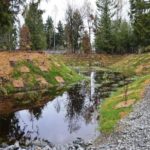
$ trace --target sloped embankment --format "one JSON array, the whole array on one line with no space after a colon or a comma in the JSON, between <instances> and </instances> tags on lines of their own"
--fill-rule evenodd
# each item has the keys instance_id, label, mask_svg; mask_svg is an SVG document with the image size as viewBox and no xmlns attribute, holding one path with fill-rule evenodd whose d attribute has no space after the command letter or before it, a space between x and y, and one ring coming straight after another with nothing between
<instances>
[{"instance_id":1,"label":"sloped embankment","mask_svg":"<svg viewBox=\"0 0 150 150\"><path fill-rule=\"evenodd\" d=\"M26 52L0 52L0 96L1 98L8 97L13 94L20 92L34 91L36 90L51 89L54 87L60 88L60 87L68 85L78 81L82 78L72 70L64 65L63 63L58 63L61 61L56 60L53 56L42 53Z\"/></svg>"},{"instance_id":2,"label":"sloped embankment","mask_svg":"<svg viewBox=\"0 0 150 150\"><path fill-rule=\"evenodd\" d=\"M123 118L129 114L133 109L134 104L144 96L145 87L150 84L150 52L146 54L134 55L130 55L124 56L124 58L118 62L110 66L110 68L114 71L120 72L126 76L127 76L133 79L133 82L122 88L120 88L116 91L112 93L110 97L104 100L100 108L100 125L101 131L105 132L103 133L109 133L116 129L115 128L119 120Z\"/></svg>"}]
</instances>

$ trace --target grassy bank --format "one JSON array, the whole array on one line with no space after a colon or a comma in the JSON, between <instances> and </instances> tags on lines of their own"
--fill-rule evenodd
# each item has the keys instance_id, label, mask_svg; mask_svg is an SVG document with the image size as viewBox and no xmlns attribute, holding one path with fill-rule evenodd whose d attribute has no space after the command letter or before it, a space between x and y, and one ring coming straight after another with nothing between
<instances>
[{"instance_id":1,"label":"grassy bank","mask_svg":"<svg viewBox=\"0 0 150 150\"><path fill-rule=\"evenodd\" d=\"M134 103L141 99L144 94L145 87L149 84L150 84L150 74L149 76L150 70L150 54L142 54L140 55L130 55L125 57L120 61L114 64L109 66L110 69L116 71L123 72L121 73L125 75L135 79L134 80L134 81L128 85L128 89L126 93L125 92L125 87L123 87L112 93L110 97L104 100L100 108L99 107L100 115L100 130L105 133L109 133L113 131L115 128L119 120L127 115L132 111L132 107ZM125 96L126 94L126 98L125 100ZM119 106L120 104L120 107L116 107Z\"/></svg>"},{"instance_id":2,"label":"grassy bank","mask_svg":"<svg viewBox=\"0 0 150 150\"><path fill-rule=\"evenodd\" d=\"M48 89L52 88L56 86L60 87L69 85L77 82L84 78L83 77L78 75L75 71L71 69L57 59L50 55L47 55L38 53L34 53L20 52L16 53L2 52L0 55L3 61L0 62L2 66L4 66L0 71L1 78L0 87L0 96L7 96L11 94L24 91L26 92L30 90ZM5 56L9 57L5 59Z\"/></svg>"}]
</instances>

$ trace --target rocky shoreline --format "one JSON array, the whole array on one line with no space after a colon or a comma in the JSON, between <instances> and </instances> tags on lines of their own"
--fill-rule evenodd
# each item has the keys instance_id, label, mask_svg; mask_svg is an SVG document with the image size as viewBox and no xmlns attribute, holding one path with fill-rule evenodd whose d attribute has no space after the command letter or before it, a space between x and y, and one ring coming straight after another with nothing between
<instances>
[{"instance_id":1,"label":"rocky shoreline","mask_svg":"<svg viewBox=\"0 0 150 150\"><path fill-rule=\"evenodd\" d=\"M0 146L0 150L96 150L96 147L93 146L91 141L87 142L86 142L82 139L81 138L77 138L77 139L72 142L73 143L62 145L55 145L48 141L44 140L38 140L38 139L31 141L26 141L25 145L23 146L19 144L19 141L16 141L15 144L11 145L7 145L6 143L2 143Z\"/></svg>"}]
</instances>

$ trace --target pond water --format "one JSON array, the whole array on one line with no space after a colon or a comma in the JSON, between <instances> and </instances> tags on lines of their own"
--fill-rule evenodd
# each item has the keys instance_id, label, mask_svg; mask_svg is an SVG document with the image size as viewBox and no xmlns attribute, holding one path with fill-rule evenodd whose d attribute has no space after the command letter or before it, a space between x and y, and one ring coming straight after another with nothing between
<instances>
[{"instance_id":1,"label":"pond water","mask_svg":"<svg viewBox=\"0 0 150 150\"><path fill-rule=\"evenodd\" d=\"M123 85L122 79L123 79L122 75L118 73L109 72L109 73L104 72L100 71L101 72L89 72L83 73L90 78L90 82L83 81L75 85L60 95L58 94L53 100L49 98L49 102L40 107L35 105L31 108L19 111L8 114L7 113L7 117L2 114L0 116L0 141L7 140L11 141L36 138L45 139L55 144L63 144L71 142L78 137L88 140L94 139L100 135L98 128L99 118L98 110L98 106L104 98L108 97L112 91L116 90L116 88Z\"/></svg>"}]
</instances>

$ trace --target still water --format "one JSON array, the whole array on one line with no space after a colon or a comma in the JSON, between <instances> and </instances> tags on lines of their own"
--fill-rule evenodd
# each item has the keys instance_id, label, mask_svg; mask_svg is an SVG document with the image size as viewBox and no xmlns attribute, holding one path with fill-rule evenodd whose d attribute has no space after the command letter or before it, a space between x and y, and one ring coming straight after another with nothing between
<instances>
[{"instance_id":1,"label":"still water","mask_svg":"<svg viewBox=\"0 0 150 150\"><path fill-rule=\"evenodd\" d=\"M86 73L86 75L90 78L90 82L83 81L75 85L61 95L56 96L53 100L51 100L43 106L39 107L33 106L33 108L18 111L7 115L7 117L0 116L0 139L3 140L3 139L11 141L29 138L30 139L36 138L45 139L55 144L63 144L71 142L78 137L88 140L94 139L100 135L100 133L98 130L99 117L98 110L98 106L102 100L106 97L108 97L110 93L123 83L120 82L122 77L120 74L116 73L94 72Z\"/></svg>"}]
</instances>

